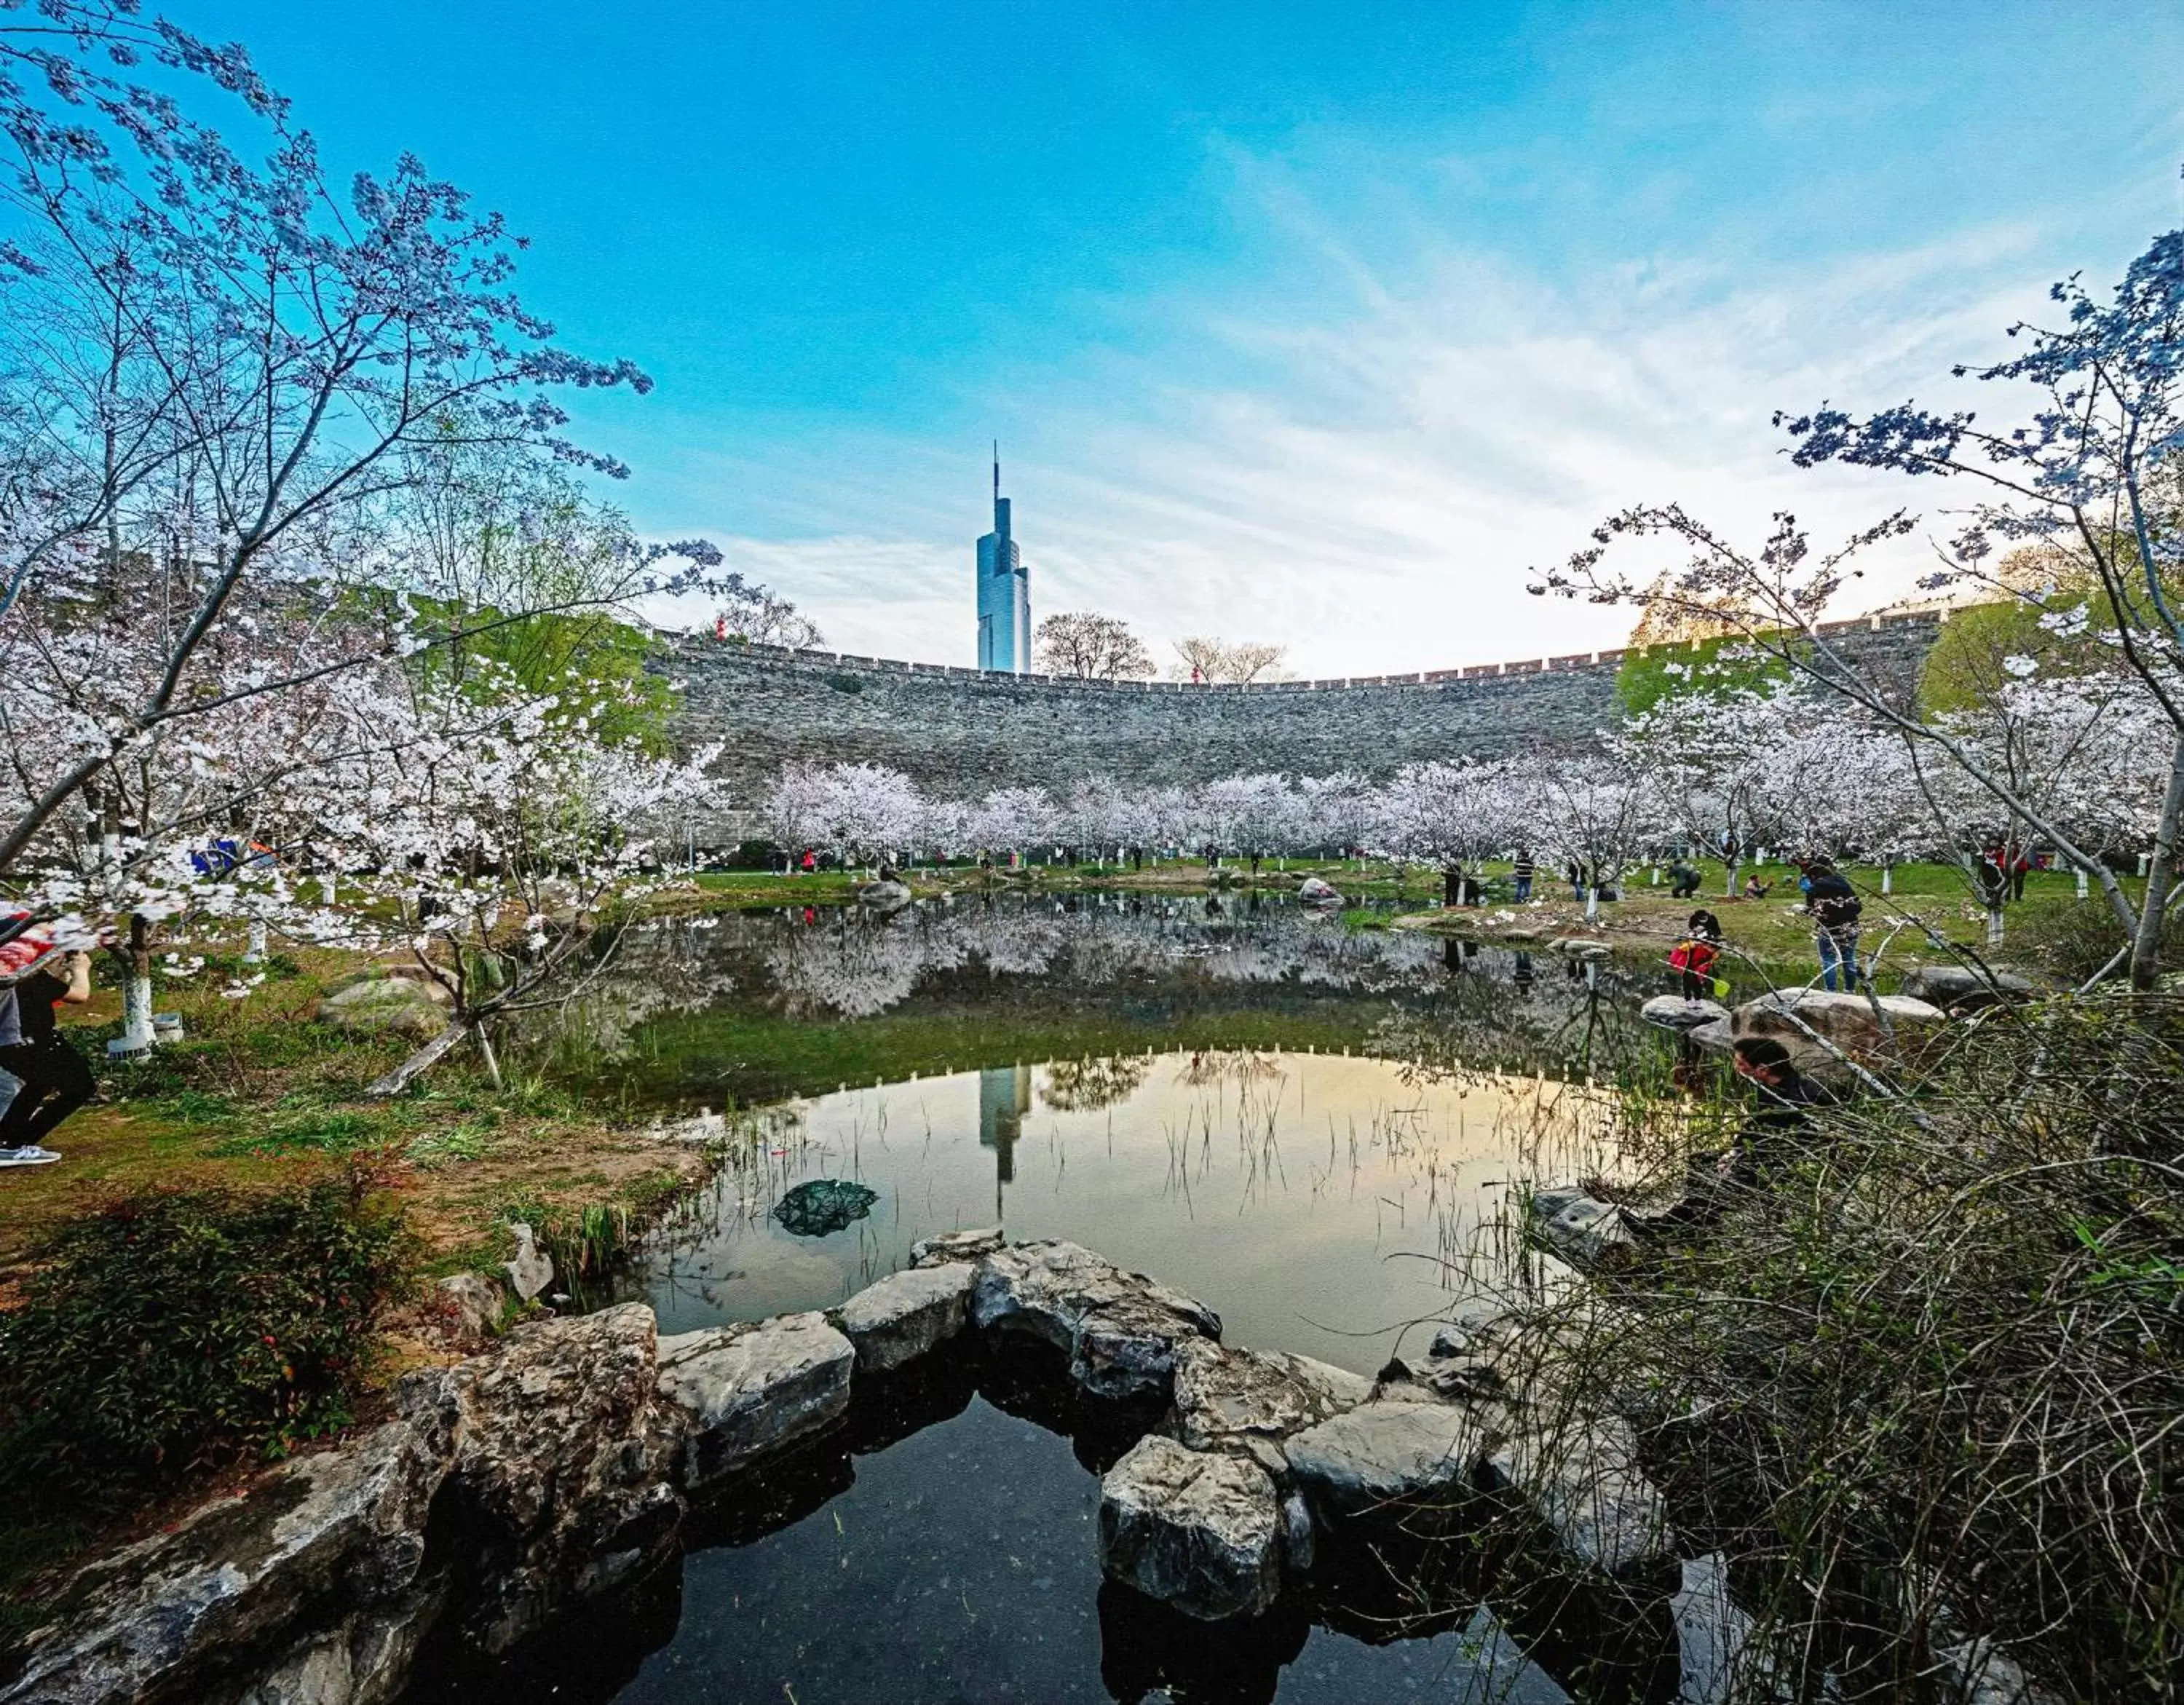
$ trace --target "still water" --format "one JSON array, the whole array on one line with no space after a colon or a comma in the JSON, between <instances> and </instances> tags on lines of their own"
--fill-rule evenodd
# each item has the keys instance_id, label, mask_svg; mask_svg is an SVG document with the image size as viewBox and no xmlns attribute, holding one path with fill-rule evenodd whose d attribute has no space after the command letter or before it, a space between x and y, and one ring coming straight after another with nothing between
<instances>
[{"instance_id":1,"label":"still water","mask_svg":"<svg viewBox=\"0 0 2184 1705\"><path fill-rule=\"evenodd\" d=\"M1369 1373L1483 1284L1557 1283L1507 1233L1513 1189L1619 1169L1616 1084L1663 1069L1664 1045L1631 1021L1659 979L1457 943L1248 896L1137 901L1112 897L927 903L891 917L794 908L632 931L532 1050L538 1064L632 1114L722 1145L714 1180L638 1251L620 1290L653 1302L665 1332L830 1305L906 1262L912 1241L940 1230L1000 1223L1011 1237L1067 1237L1181 1287L1221 1313L1228 1342L1302 1352ZM787 1701L792 1705L1027 1701L1545 1701L1566 1697L1482 1603L1456 1601L1397 1630L1301 1599L1245 1630L1190 1625L1100 1579L1093 1536L1098 1474L1128 1440L1092 1441L987 1368L854 1426L769 1492L767 1508L704 1514L680 1574L641 1604L577 1622L488 1674L422 1675L413 1700ZM773 1212L795 1185L851 1180L873 1193L861 1217L800 1235Z\"/></svg>"},{"instance_id":2,"label":"still water","mask_svg":"<svg viewBox=\"0 0 2184 1705\"><path fill-rule=\"evenodd\" d=\"M1000 1224L1012 1238L1064 1237L1185 1290L1221 1313L1228 1341L1308 1354L1368 1374L1384 1363L1406 1323L1443 1315L1474 1268L1518 1258L1502 1233L1504 1198L1513 1183L1611 1170L1613 1098L1583 1085L1506 1073L1426 1075L1405 1061L1287 1050L1205 1050L1000 1066L816 1096L730 1128L752 1133L685 1216L644 1250L638 1280L669 1331L832 1305L905 1262L916 1239L967 1226ZM855 1180L878 1193L867 1216L825 1236L793 1235L772 1211L794 1185L820 1178Z\"/></svg>"}]
</instances>

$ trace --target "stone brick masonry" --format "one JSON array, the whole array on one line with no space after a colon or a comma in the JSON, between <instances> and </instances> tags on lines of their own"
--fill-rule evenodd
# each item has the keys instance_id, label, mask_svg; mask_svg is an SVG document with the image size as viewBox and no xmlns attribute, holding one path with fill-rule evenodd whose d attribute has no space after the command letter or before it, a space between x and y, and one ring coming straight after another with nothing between
<instances>
[{"instance_id":1,"label":"stone brick masonry","mask_svg":"<svg viewBox=\"0 0 2184 1705\"><path fill-rule=\"evenodd\" d=\"M1393 676L1236 686L1086 682L688 638L670 643L655 666L682 685L677 735L689 746L725 742L716 771L731 783L735 807L748 809L788 761L870 761L897 768L935 793L971 798L1008 784L1063 788L1082 777L1104 774L1140 783L1187 784L1241 772L1322 775L1348 770L1380 777L1412 761L1582 748L1614 720L1619 650ZM1900 688L1908 688L1937 630L1934 616L1831 623L1822 634L1852 664Z\"/></svg>"}]
</instances>

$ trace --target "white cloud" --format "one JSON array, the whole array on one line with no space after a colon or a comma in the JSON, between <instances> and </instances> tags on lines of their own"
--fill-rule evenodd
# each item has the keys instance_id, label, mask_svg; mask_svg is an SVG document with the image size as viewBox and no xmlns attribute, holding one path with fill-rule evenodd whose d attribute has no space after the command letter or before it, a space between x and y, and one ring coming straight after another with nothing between
<instances>
[{"instance_id":1,"label":"white cloud","mask_svg":"<svg viewBox=\"0 0 2184 1705\"><path fill-rule=\"evenodd\" d=\"M1524 570L1560 560L1609 511L1639 500L1677 500L1736 537L1757 538L1779 508L1808 520L1823 543L1902 504L1934 512L1966 495L1936 482L1790 467L1769 414L1831 398L1854 407L1950 398L1949 365L1997 350L2004 325L2036 304L2051 265L2026 228L1970 231L1919 248L1803 267L1651 257L1563 289L1462 250L1412 257L1398 276L1378 272L1286 203L1279 213L1341 287L1332 310L1256 310L1250 302L1171 301L1146 309L1166 330L1142 354L1095 351L993 398L990 414L1035 449L1012 456L1009 477L1038 613L1093 606L1124 616L1156 642L1190 632L1284 642L1301 672L1323 675L1446 666L1622 643L1634 614L1531 599ZM856 536L725 542L733 562L804 605L840 649L956 663L971 659L972 526L949 538L934 488L962 471L950 445L863 438L850 458L805 452L777 473L807 515L830 488ZM1868 605L1900 595L1927 561L1925 542L1913 541L1857 594Z\"/></svg>"}]
</instances>

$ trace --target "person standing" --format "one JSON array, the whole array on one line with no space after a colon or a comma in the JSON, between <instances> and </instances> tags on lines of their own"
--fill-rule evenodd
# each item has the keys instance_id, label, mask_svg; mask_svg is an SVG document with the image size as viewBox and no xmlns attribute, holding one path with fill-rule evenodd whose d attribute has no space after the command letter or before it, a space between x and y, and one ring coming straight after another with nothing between
<instances>
[{"instance_id":1,"label":"person standing","mask_svg":"<svg viewBox=\"0 0 2184 1705\"><path fill-rule=\"evenodd\" d=\"M1836 992L1841 975L1842 992L1857 992L1858 972L1857 953L1862 904L1847 879L1825 861L1816 861L1805 869L1806 911L1815 924L1815 940L1824 989Z\"/></svg>"},{"instance_id":2,"label":"person standing","mask_svg":"<svg viewBox=\"0 0 2184 1705\"><path fill-rule=\"evenodd\" d=\"M81 1056L60 1036L54 1010L57 1004L81 1005L91 999L89 955L79 951L64 956L58 971L42 967L21 978L13 989L12 1013L0 1017L0 1070L21 1084L0 1117L0 1166L42 1165L59 1157L42 1147L42 1139L96 1094L96 1082Z\"/></svg>"},{"instance_id":3,"label":"person standing","mask_svg":"<svg viewBox=\"0 0 2184 1705\"><path fill-rule=\"evenodd\" d=\"M1529 903L1535 868L1535 863L1529 850L1521 848L1517 850L1513 864L1513 873L1515 887L1515 898L1518 903Z\"/></svg>"}]
</instances>

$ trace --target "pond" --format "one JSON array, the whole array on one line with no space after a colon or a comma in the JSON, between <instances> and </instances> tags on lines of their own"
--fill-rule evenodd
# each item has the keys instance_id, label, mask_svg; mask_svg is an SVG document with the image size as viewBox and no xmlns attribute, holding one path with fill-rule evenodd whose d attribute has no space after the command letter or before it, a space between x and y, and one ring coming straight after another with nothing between
<instances>
[{"instance_id":1,"label":"pond","mask_svg":"<svg viewBox=\"0 0 2184 1705\"><path fill-rule=\"evenodd\" d=\"M1670 1046L1633 1020L1666 978L1389 928L1373 914L1314 912L1268 895L1004 897L922 904L894 916L803 908L663 923L626 933L588 985L528 1047L534 1067L722 1152L711 1182L632 1253L614 1294L651 1301L665 1333L831 1305L907 1262L911 1242L939 1231L1000 1223L1011 1238L1065 1237L1177 1286L1217 1311L1228 1342L1300 1352L1370 1374L1481 1285L1558 1283L1508 1232L1507 1195L1524 1184L1618 1172L1618 1086L1674 1071ZM1565 1696L1481 1604L1441 1605L1434 1617L1347 1626L1337 1606L1290 1606L1242 1634L1189 1624L1100 1579L1092 1526L1100 1472L1118 1451L973 1368L948 1392L868 1415L755 1509L710 1512L680 1573L644 1604L554 1635L482 1674L421 1679L412 1697L832 1701L1549 1699ZM822 1179L859 1186L816 1219L792 1212Z\"/></svg>"}]
</instances>

